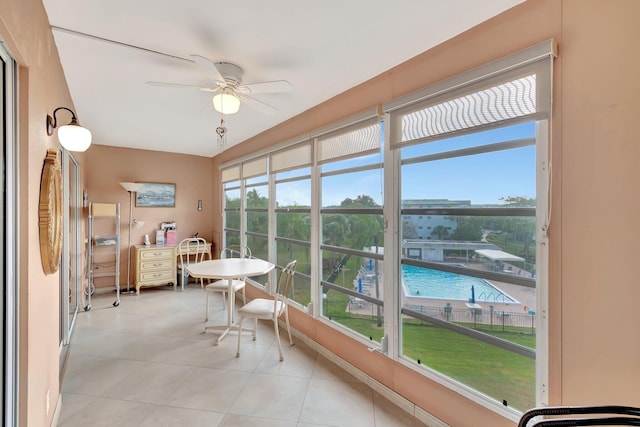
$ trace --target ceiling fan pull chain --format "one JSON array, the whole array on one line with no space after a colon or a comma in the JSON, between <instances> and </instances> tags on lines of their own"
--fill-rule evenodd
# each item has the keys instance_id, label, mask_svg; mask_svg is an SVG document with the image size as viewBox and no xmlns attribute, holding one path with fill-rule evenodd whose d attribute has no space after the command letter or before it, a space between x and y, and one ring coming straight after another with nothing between
<instances>
[{"instance_id":1,"label":"ceiling fan pull chain","mask_svg":"<svg viewBox=\"0 0 640 427\"><path fill-rule=\"evenodd\" d=\"M218 136L218 145L221 151L225 151L224 150L226 146L227 134L228 130L226 127L225 128L223 115L221 115L221 117L220 126L216 128L216 133Z\"/></svg>"}]
</instances>

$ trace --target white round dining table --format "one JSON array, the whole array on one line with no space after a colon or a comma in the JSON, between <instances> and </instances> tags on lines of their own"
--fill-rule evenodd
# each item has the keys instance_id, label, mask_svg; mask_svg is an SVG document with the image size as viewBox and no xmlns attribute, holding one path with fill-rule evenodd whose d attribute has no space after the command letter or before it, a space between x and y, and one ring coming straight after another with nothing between
<instances>
[{"instance_id":1,"label":"white round dining table","mask_svg":"<svg viewBox=\"0 0 640 427\"><path fill-rule=\"evenodd\" d=\"M274 269L275 265L269 262L255 258L226 258L222 259L208 260L192 264L184 268L188 273L195 278L209 279L224 279L228 281L228 313L226 325L209 325L205 326L205 331L214 330L218 330L222 331L221 335L216 339L216 345L232 330L237 329L233 324L233 314L235 299L235 293L232 289L232 283L233 279L241 279L247 277L265 275Z\"/></svg>"}]
</instances>

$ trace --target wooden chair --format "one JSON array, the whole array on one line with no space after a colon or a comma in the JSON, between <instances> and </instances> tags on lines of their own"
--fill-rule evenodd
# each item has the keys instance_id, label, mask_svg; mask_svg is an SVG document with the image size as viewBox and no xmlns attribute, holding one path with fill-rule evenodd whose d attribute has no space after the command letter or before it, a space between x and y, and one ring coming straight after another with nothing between
<instances>
[{"instance_id":1,"label":"wooden chair","mask_svg":"<svg viewBox=\"0 0 640 427\"><path fill-rule=\"evenodd\" d=\"M238 310L239 321L238 326L238 341L236 358L240 356L240 343L241 339L242 325L244 318L254 318L254 324L252 330L252 337L255 342L256 336L258 319L272 320L274 324L274 328L280 356L280 361L283 361L283 355L280 341L278 323L278 319L283 313L285 316L286 324L289 337L290 345L293 345L288 314L288 301L295 272L297 261L295 260L287 264L281 272L279 277L277 289L273 299L265 299L261 298L255 299L247 303Z\"/></svg>"},{"instance_id":2,"label":"wooden chair","mask_svg":"<svg viewBox=\"0 0 640 427\"><path fill-rule=\"evenodd\" d=\"M221 293L223 301L224 307L226 307L226 294L228 291L228 281L226 280L218 280L205 286L206 296L205 317L205 321L208 321L209 307L209 300L210 294L217 292ZM249 247L237 245L230 245L223 249L220 254L220 258L251 258L252 254ZM244 279L234 279L232 282L233 293L242 290L243 302L246 301L245 286L246 284Z\"/></svg>"},{"instance_id":3,"label":"wooden chair","mask_svg":"<svg viewBox=\"0 0 640 427\"><path fill-rule=\"evenodd\" d=\"M181 241L178 246L179 262L178 270L179 276L179 280L182 291L184 291L184 286L185 278L188 282L189 273L185 270L190 264L203 261L207 246L205 238L186 238ZM203 280L200 278L201 287L203 287ZM174 285L174 291L176 288Z\"/></svg>"}]
</instances>

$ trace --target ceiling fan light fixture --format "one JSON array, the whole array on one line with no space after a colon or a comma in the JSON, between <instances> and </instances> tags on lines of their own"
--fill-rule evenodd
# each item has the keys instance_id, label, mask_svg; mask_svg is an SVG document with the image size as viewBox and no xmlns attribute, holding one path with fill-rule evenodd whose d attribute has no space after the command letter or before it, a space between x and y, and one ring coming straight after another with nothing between
<instances>
[{"instance_id":1,"label":"ceiling fan light fixture","mask_svg":"<svg viewBox=\"0 0 640 427\"><path fill-rule=\"evenodd\" d=\"M240 105L240 100L233 91L227 88L224 88L221 93L218 94L213 97L213 105L216 111L226 115L231 114L237 113L239 109Z\"/></svg>"}]
</instances>

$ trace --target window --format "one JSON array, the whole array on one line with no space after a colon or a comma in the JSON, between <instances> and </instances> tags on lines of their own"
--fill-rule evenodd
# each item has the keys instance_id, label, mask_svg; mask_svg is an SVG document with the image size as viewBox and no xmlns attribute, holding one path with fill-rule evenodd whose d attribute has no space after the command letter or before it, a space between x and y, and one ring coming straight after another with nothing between
<instances>
[{"instance_id":1,"label":"window","mask_svg":"<svg viewBox=\"0 0 640 427\"><path fill-rule=\"evenodd\" d=\"M547 257L544 231L548 215L548 122L550 115L552 42L547 42L385 104L383 122L374 109L312 132L313 138L305 137L227 166L222 170L225 242L245 240L255 255L282 266L292 259L299 260L292 299L300 308L313 307L309 314L362 342L387 352L388 356L498 412L514 415L503 406L520 410L546 403L547 357L544 351L547 333L546 320L536 314L545 307ZM462 287L458 294L436 294L432 283L447 283L446 288ZM399 179L382 179L386 172Z\"/></svg>"},{"instance_id":2,"label":"window","mask_svg":"<svg viewBox=\"0 0 640 427\"><path fill-rule=\"evenodd\" d=\"M322 316L345 327L367 339L379 341L382 336L383 310L382 285L380 279L381 264L383 253L383 220L381 144L382 136L379 119L375 116L361 123L323 135L317 141L320 153L341 154L320 157L321 203L320 216L321 230L320 249L322 266L321 271L321 309ZM349 141L350 152L344 152L344 141ZM372 322L378 326L372 329Z\"/></svg>"},{"instance_id":3,"label":"window","mask_svg":"<svg viewBox=\"0 0 640 427\"><path fill-rule=\"evenodd\" d=\"M535 349L546 342L546 322L536 314L546 302L537 297L538 290L547 286L546 278L537 274L546 263L546 246L537 244L547 236L535 231L544 229L547 213L547 121L550 116L550 64L554 44L546 43L531 49L529 60L519 54L441 83L386 106L389 112L390 152L400 172L400 186L397 197L402 207L399 215L428 215L433 228L427 241L410 238L411 230L402 230L399 256L385 265L399 284L394 290L402 302L397 327L400 331L398 357L409 365L435 373L450 387L465 391L461 384L483 394L482 403L499 411L502 404L521 411L546 401L543 387L535 387L546 382L546 354L539 358ZM422 249L421 258L412 256L417 248Z\"/></svg>"},{"instance_id":4,"label":"window","mask_svg":"<svg viewBox=\"0 0 640 427\"><path fill-rule=\"evenodd\" d=\"M271 172L274 176L275 192L275 230L276 260L278 265L282 267L292 260L297 260L296 271L293 282L291 299L305 308L311 301L311 214L311 176L312 148L311 141L303 143L274 153L271 157Z\"/></svg>"},{"instance_id":5,"label":"window","mask_svg":"<svg viewBox=\"0 0 640 427\"><path fill-rule=\"evenodd\" d=\"M269 259L269 243L268 239L269 223L269 190L267 170L267 159L265 156L242 163L242 172L244 196L244 223L245 236L243 244L247 246L251 249L253 257L264 259ZM268 282L268 275L254 277L251 279L259 283L264 284Z\"/></svg>"},{"instance_id":6,"label":"window","mask_svg":"<svg viewBox=\"0 0 640 427\"><path fill-rule=\"evenodd\" d=\"M235 166L223 170L221 174L222 176L222 190L223 198L222 202L223 210L223 246L240 244L240 235L241 219L240 212L241 208L240 185L240 166Z\"/></svg>"},{"instance_id":7,"label":"window","mask_svg":"<svg viewBox=\"0 0 640 427\"><path fill-rule=\"evenodd\" d=\"M232 182L224 185L223 195L224 193L224 242L225 242L224 246L231 245L240 245L240 226L241 221L240 214L240 207L241 203L239 182Z\"/></svg>"},{"instance_id":8,"label":"window","mask_svg":"<svg viewBox=\"0 0 640 427\"><path fill-rule=\"evenodd\" d=\"M469 150L445 151L448 145L459 146L457 138L442 140L437 144L443 151L438 153L429 143L402 149L401 199L436 200L435 205L447 197L468 199L471 203L464 208L446 208L449 218L455 225L450 233L441 225L433 229L429 243L406 239L401 243L407 252L401 263L402 337L401 355L520 410L535 406L535 352L536 330L532 326L536 310L535 280L531 278L536 265L535 242L535 122L469 134L459 138L465 139ZM491 151L482 151L482 141L492 140ZM418 248L423 249L421 259L411 255ZM443 208L430 207L427 202L424 208L433 211ZM422 185L432 181L440 183L436 186ZM529 144L513 144L526 139ZM451 179L441 180L445 172Z\"/></svg>"}]
</instances>

